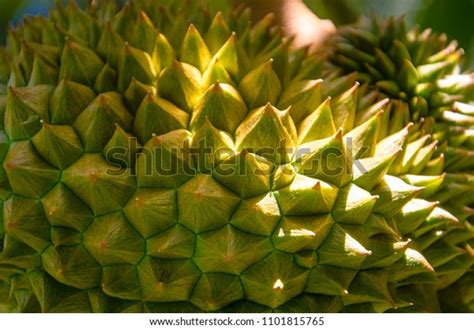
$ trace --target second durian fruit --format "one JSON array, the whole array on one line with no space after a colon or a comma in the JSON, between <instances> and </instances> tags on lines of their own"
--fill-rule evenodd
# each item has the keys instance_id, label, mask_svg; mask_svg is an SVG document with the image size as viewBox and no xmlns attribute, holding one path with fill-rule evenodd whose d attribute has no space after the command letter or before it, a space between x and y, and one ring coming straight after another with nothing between
<instances>
[{"instance_id":1,"label":"second durian fruit","mask_svg":"<svg viewBox=\"0 0 474 329\"><path fill-rule=\"evenodd\" d=\"M462 72L463 50L459 48L456 41L449 41L445 34L438 34L429 29L422 31L416 27L408 31L403 18L392 18L378 21L375 17L371 20L363 19L355 25L342 28L328 43L330 51L325 74L329 76L343 76L350 73L354 79L364 84L364 90L375 99L388 97L392 99L390 106L391 110L385 112L389 117L390 125L395 131L402 128L406 122L417 122L417 130L429 134L439 147L435 153L443 157L443 167L447 173L440 192L433 196L433 199L441 202L443 207L457 217L462 225L446 230L438 230L434 228L432 232L423 232L427 236L439 236L429 247L428 253L435 255L438 259L434 264L439 277L437 288L446 288L459 278L468 270L466 277L473 275L471 265L474 258L473 246L474 242L473 214L474 198L474 106L473 102L474 72ZM464 284L464 307L458 303L455 308L448 302L443 308L452 311L474 311L472 304L474 293ZM442 295L459 295L455 292L449 293L449 287ZM464 277L460 282L473 282ZM424 238L415 236L417 241ZM445 303L450 299L441 298Z\"/></svg>"}]
</instances>

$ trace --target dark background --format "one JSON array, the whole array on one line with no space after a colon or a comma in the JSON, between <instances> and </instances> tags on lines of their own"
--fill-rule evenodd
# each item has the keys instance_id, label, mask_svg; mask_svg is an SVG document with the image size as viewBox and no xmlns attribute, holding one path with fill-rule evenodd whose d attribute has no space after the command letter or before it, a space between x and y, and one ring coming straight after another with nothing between
<instances>
[{"instance_id":1,"label":"dark background","mask_svg":"<svg viewBox=\"0 0 474 329\"><path fill-rule=\"evenodd\" d=\"M379 16L405 15L410 24L417 24L424 28L429 27L438 32L446 32L450 38L457 39L462 47L466 50L467 56L466 65L474 69L474 0L305 0L308 6L316 12L320 17L329 18L339 25L352 22L360 15L370 15L374 13ZM54 5L54 0L0 0L0 42L4 42L6 27L12 22L17 22L22 16L30 14L46 15L50 7ZM209 0L213 11L228 10L228 0ZM79 0L76 2L86 4L86 0Z\"/></svg>"}]
</instances>

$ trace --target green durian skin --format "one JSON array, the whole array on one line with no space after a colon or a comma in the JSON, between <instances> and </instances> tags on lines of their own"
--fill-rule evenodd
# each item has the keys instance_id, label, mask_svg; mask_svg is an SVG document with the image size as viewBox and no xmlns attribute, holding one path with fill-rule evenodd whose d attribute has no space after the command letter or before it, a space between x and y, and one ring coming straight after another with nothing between
<instances>
[{"instance_id":1,"label":"green durian skin","mask_svg":"<svg viewBox=\"0 0 474 329\"><path fill-rule=\"evenodd\" d=\"M342 311L383 312L415 305L419 309L428 309L423 300L406 293L408 287L430 286L431 292L448 285L469 270L467 251L454 246L467 240L458 219L430 199L443 184L443 159L423 131L412 125L403 108L373 96L352 74L322 79L323 62L304 51L296 51L270 15L251 25L248 9L210 17L208 10L196 1L172 1L167 4L151 0L135 0L118 7L114 1L99 1L82 10L76 4L58 5L47 18L32 17L8 33L8 45L0 50L0 175L0 312L337 312ZM393 74L393 68L383 53L376 52L385 74ZM390 123L386 114L391 108L397 117L397 123ZM404 75L402 81L412 87L413 75ZM432 67L425 67L421 79L431 74ZM445 101L445 95L436 95L437 103ZM394 89L392 83L383 83L384 88ZM457 177L446 177L452 185Z\"/></svg>"}]
</instances>

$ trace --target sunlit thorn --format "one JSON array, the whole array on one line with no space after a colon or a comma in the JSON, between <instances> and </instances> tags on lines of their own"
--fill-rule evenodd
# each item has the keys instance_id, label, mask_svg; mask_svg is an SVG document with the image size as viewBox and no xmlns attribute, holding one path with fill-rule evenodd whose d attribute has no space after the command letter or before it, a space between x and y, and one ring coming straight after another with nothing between
<instances>
[{"instance_id":1,"label":"sunlit thorn","mask_svg":"<svg viewBox=\"0 0 474 329\"><path fill-rule=\"evenodd\" d=\"M285 233L283 229L281 227L278 233L278 237L284 237L285 235Z\"/></svg>"},{"instance_id":2,"label":"sunlit thorn","mask_svg":"<svg viewBox=\"0 0 474 329\"><path fill-rule=\"evenodd\" d=\"M277 279L274 284L273 287L273 289L277 290L281 290L280 291L284 288L284 283L279 279Z\"/></svg>"}]
</instances>

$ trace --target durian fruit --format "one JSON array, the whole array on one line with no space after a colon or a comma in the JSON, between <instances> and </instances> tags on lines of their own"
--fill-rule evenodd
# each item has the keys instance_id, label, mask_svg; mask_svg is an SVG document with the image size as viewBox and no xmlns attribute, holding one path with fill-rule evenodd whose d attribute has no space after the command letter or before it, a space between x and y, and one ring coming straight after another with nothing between
<instances>
[{"instance_id":1,"label":"durian fruit","mask_svg":"<svg viewBox=\"0 0 474 329\"><path fill-rule=\"evenodd\" d=\"M387 117L387 99L375 103L350 76L314 80L321 63L303 51L294 51L269 16L250 26L248 11L235 12L226 19L221 13L213 18L193 2L176 1L161 7L157 1L135 0L119 9L109 0L83 10L73 4L58 7L46 18L28 18L20 27L9 32L7 48L1 51L0 72L2 218L0 228L0 311L13 312L285 312L388 311L412 306L437 312L436 290L429 301L425 292L439 277L429 259L439 260L436 253L427 255L419 242L405 237L423 230L457 226L459 221L429 199L437 192L443 180L442 156L435 155L431 141L411 124L393 133ZM436 234L423 244L427 247L442 238ZM417 289L421 299L405 293Z\"/></svg>"},{"instance_id":2,"label":"durian fruit","mask_svg":"<svg viewBox=\"0 0 474 329\"><path fill-rule=\"evenodd\" d=\"M329 69L332 75L339 70L343 74L358 72L358 80L369 84L369 92L376 91L387 97L398 100L403 106L393 114L394 128L403 127L403 122L411 121L415 122L422 121L422 126L438 143L445 156L445 167L447 172L472 175L474 167L474 109L471 103L474 99L474 73L461 73L461 63L464 51L459 48L456 41L449 41L446 35L433 33L430 29L421 31L416 27L407 31L404 17L379 21L375 18L371 20L363 19L357 25L342 28L332 41ZM445 200L453 214L461 218L465 218L473 214L470 206L474 202L466 197L459 201L460 186L452 187L449 200ZM451 175L448 181L457 184L470 191L474 188L472 177Z\"/></svg>"},{"instance_id":3,"label":"durian fruit","mask_svg":"<svg viewBox=\"0 0 474 329\"><path fill-rule=\"evenodd\" d=\"M433 196L433 200L440 201L445 209L458 218L463 225L446 229L440 229L434 225L428 225L411 236L422 249L429 248L425 253L437 259L432 261L439 274L438 288L444 288L458 279L468 270L472 271L474 234L473 224L474 188L474 110L473 99L474 73L462 73L461 69L463 50L459 48L456 41L449 42L446 35L433 33L430 29L421 31L417 28L408 31L403 18L392 18L381 21L364 19L356 25L342 28L330 42L332 51L329 56L326 75L333 76L357 73L357 79L363 84L367 94L376 99L388 97L392 99L390 125L393 132L402 128L406 122L417 122L417 130L430 134L432 139L438 143L438 149L434 152L444 157L442 165L447 173L441 191ZM435 235L443 235L442 239L433 244L426 245ZM474 298L471 291L466 300ZM463 248L467 253L460 252Z\"/></svg>"}]
</instances>

